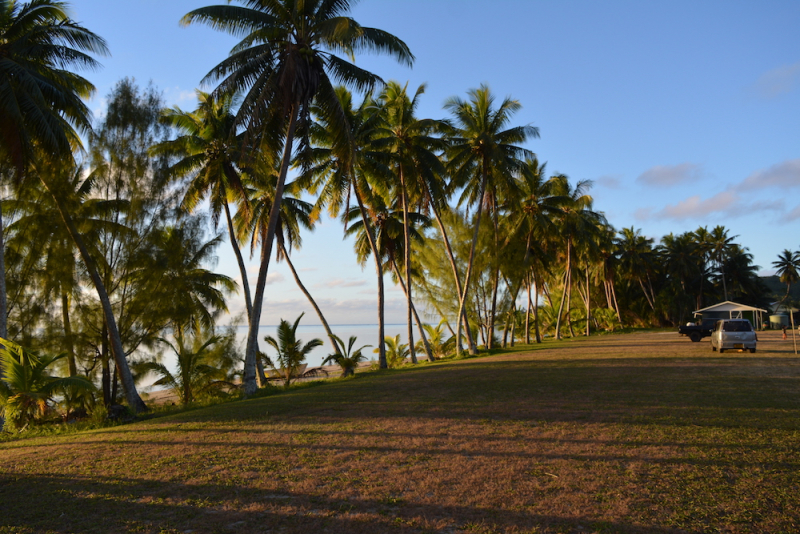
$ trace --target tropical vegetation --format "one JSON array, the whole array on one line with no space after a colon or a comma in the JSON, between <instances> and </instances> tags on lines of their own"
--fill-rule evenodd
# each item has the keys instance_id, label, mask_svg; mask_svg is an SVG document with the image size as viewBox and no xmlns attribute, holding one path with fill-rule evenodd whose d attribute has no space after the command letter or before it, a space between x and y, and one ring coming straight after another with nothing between
<instances>
[{"instance_id":1,"label":"tropical vegetation","mask_svg":"<svg viewBox=\"0 0 800 534\"><path fill-rule=\"evenodd\" d=\"M349 0L244 0L196 9L182 18L182 24L205 24L241 39L226 58L201 80L214 88L198 93L195 109L167 108L158 89L123 79L110 91L102 118L94 121L85 103L95 88L76 71L99 67L95 57L109 53L104 40L68 17L65 4L56 0L0 0L0 176L8 193L0 205L0 333L3 340L3 396L9 428L23 428L52 406L59 371L71 379L63 398L81 398L83 410L126 402L134 413L148 410L139 393L148 374L188 405L204 395L238 392L250 396L269 384L265 367L279 372L286 387L320 339L304 344L295 336L299 321L281 321L277 337L264 339L278 354L268 358L259 350L258 337L271 258L286 264L326 331L334 352L324 360L350 376L365 357L353 336L346 347L325 318L325 310L301 280L291 256L325 213L341 221L359 262L376 264L377 368L416 364L423 354L430 361L522 343L581 336L628 327L673 326L690 318L692 311L722 299L763 307L787 295L800 276L800 252L783 250L774 264L786 294L770 294L750 253L724 225L654 238L634 227L615 229L591 196L592 182L548 173L546 163L528 147L541 134L537 126L517 122L523 104L509 96L500 100L486 83L447 100L441 118L419 116L424 90L365 71L351 61L357 52L378 52L410 66L415 58L402 40L384 31L362 26L349 16ZM386 279L402 288L406 309L406 340L385 335ZM233 299L243 298L247 327L243 358L231 335L223 342L217 326ZM226 238L237 261L241 283L213 270ZM245 262L246 248L260 263L255 285L251 286ZM164 347L178 367L165 364Z\"/></svg>"}]
</instances>

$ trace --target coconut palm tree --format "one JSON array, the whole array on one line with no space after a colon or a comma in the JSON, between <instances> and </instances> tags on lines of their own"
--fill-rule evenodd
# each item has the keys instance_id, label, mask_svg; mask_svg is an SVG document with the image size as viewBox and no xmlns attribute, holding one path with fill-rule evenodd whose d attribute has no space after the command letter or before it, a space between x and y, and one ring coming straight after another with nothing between
<instances>
[{"instance_id":1,"label":"coconut palm tree","mask_svg":"<svg viewBox=\"0 0 800 534\"><path fill-rule=\"evenodd\" d=\"M444 171L444 167L436 153L443 151L446 145L445 141L434 135L445 127L443 123L429 119L418 119L415 114L419 103L419 99L426 89L424 84L419 87L412 98L408 96L407 88L394 81L390 81L379 96L378 101L385 118L376 134L376 144L391 155L391 166L397 179L397 190L403 215L404 255L403 259L407 306L407 323L410 354L412 362L417 363L413 340L412 317L413 304L411 278L411 244L409 232L410 224L408 215L413 197L422 200L423 194L440 185L437 179Z\"/></svg>"},{"instance_id":2,"label":"coconut palm tree","mask_svg":"<svg viewBox=\"0 0 800 534\"><path fill-rule=\"evenodd\" d=\"M215 273L203 266L216 259L214 253L223 238L220 234L207 241L202 240L202 219L184 219L181 223L161 229L153 235L154 249L151 262L138 274L147 278L148 282L145 286L151 298L156 298L168 304L162 311L169 320L169 326L182 338L185 331L192 333L211 330L219 313L228 311L225 294L237 290L237 283L226 275Z\"/></svg>"},{"instance_id":3,"label":"coconut palm tree","mask_svg":"<svg viewBox=\"0 0 800 534\"><path fill-rule=\"evenodd\" d=\"M255 371L256 341L267 271L289 164L291 160L296 131L307 141L312 102L317 101L319 109L337 129L340 136L348 139L345 115L329 76L360 91L371 89L381 82L379 77L335 55L342 52L372 51L389 54L410 67L414 58L405 43L385 31L362 26L346 15L351 7L351 0L239 0L244 6L228 5L210 6L189 12L182 20L183 24L200 22L243 38L231 52L230 56L209 72L204 82L221 81L217 93L244 93L236 122L246 128L254 139L253 146L269 146L282 151L274 203L262 248L261 263L253 303L253 315L248 335L244 376L245 394L250 395L256 391Z\"/></svg>"},{"instance_id":4,"label":"coconut palm tree","mask_svg":"<svg viewBox=\"0 0 800 534\"><path fill-rule=\"evenodd\" d=\"M68 388L74 391L91 392L95 389L92 383L85 377L75 376L61 378L50 375L53 363L67 356L65 352L56 356L39 354L27 350L17 344L0 337L0 362L2 362L2 376L0 382L0 409L8 427L22 431L35 417L44 413L53 396L63 389Z\"/></svg>"},{"instance_id":5,"label":"coconut palm tree","mask_svg":"<svg viewBox=\"0 0 800 534\"><path fill-rule=\"evenodd\" d=\"M247 312L249 318L253 309L247 273L237 238L233 228L230 202L235 199L245 201L245 192L237 163L241 158L242 136L236 134L234 111L238 105L238 99L231 95L222 95L217 98L197 90L198 106L194 112L186 112L177 107L163 111L162 119L164 123L176 129L180 134L177 138L157 144L151 149L151 153L181 157L167 170L173 179L190 178L181 206L188 212L194 212L203 199L208 198L211 217L215 231L218 226L222 213L224 213L231 245L239 267ZM245 210L248 204L242 201L241 205Z\"/></svg>"},{"instance_id":6,"label":"coconut palm tree","mask_svg":"<svg viewBox=\"0 0 800 534\"><path fill-rule=\"evenodd\" d=\"M265 336L264 340L277 351L276 362L266 358L275 371L283 374L284 384L287 388L295 374L310 352L317 347L323 345L322 340L315 338L305 344L295 336L297 327L304 314L302 312L293 325L282 319L277 329L277 340L270 336Z\"/></svg>"},{"instance_id":7,"label":"coconut palm tree","mask_svg":"<svg viewBox=\"0 0 800 534\"><path fill-rule=\"evenodd\" d=\"M291 249L299 249L302 245L301 228L313 232L316 220L313 211L313 205L299 198L304 190L304 181L296 180L286 185L275 238L278 244L277 261L286 261L297 284L314 309L328 336L335 351L339 349L335 341L335 337L326 319L318 305L299 277L290 256ZM277 179L277 173L258 172L248 179L246 185L248 202L251 206L248 210L238 214L235 220L238 235L242 237L250 236L251 255L260 242L263 247L263 240L265 236Z\"/></svg>"},{"instance_id":8,"label":"coconut palm tree","mask_svg":"<svg viewBox=\"0 0 800 534\"><path fill-rule=\"evenodd\" d=\"M445 107L452 115L453 128L449 131L448 168L453 178L455 187L464 189L458 204L475 207L477 212L471 248L457 317L462 316L467 298L482 214L485 207L496 213L498 197L515 197L515 186L513 177L520 168L522 159L533 156L532 152L517 145L539 136L538 128L528 125L507 128L511 118L521 107L518 101L506 98L495 108L495 99L488 87L483 85L468 92L469 100L453 97L446 101ZM457 328L456 351L460 351L461 327L460 321Z\"/></svg>"},{"instance_id":9,"label":"coconut palm tree","mask_svg":"<svg viewBox=\"0 0 800 534\"><path fill-rule=\"evenodd\" d=\"M641 230L631 227L622 229L619 233L619 238L615 241L618 251L620 269L630 278L637 280L650 308L655 311L655 298L652 287L651 274L655 265L655 252L653 246L653 239L641 235Z\"/></svg>"},{"instance_id":10,"label":"coconut palm tree","mask_svg":"<svg viewBox=\"0 0 800 534\"><path fill-rule=\"evenodd\" d=\"M394 337L387 336L384 340L387 348L387 359L389 368L396 368L405 364L405 360L409 355L408 345L400 343L400 336L399 334Z\"/></svg>"},{"instance_id":11,"label":"coconut palm tree","mask_svg":"<svg viewBox=\"0 0 800 534\"><path fill-rule=\"evenodd\" d=\"M72 166L62 167L51 165L37 171L42 182L46 185L67 232L78 250L87 273L96 291L101 306L104 328L111 346L111 351L127 402L133 411L137 413L148 409L139 395L128 364L117 319L114 313L106 284L101 276L96 257L103 257L91 243L90 239L83 239L86 233L90 238L92 233L90 228L83 228L83 224L80 220L76 222L69 207L85 202L87 191L83 188L76 192L70 178L76 176ZM130 231L121 224L112 224L124 232Z\"/></svg>"},{"instance_id":12,"label":"coconut palm tree","mask_svg":"<svg viewBox=\"0 0 800 534\"><path fill-rule=\"evenodd\" d=\"M728 300L727 284L724 266L726 260L732 251L733 241L737 236L728 236L728 230L721 225L717 225L710 233L709 237L710 255L714 260L719 271L723 287L724 301Z\"/></svg>"},{"instance_id":13,"label":"coconut palm tree","mask_svg":"<svg viewBox=\"0 0 800 534\"><path fill-rule=\"evenodd\" d=\"M80 135L91 131L91 113L84 101L94 93L94 87L89 81L70 70L74 68L96 69L99 65L90 54L107 55L108 49L103 39L69 18L64 2L52 0L36 0L26 3L9 0L0 0L0 106L0 164L14 169L19 180L25 175L32 164L43 154L51 154L55 165L60 157L72 161L72 149L81 146ZM7 337L7 311L2 212L0 212L0 337ZM131 405L136 409L144 407L135 389L128 394ZM43 181L44 186L52 195L58 195L49 184ZM111 314L111 307L104 304L104 312ZM133 380L124 380L130 390ZM125 356L118 350L118 359Z\"/></svg>"},{"instance_id":14,"label":"coconut palm tree","mask_svg":"<svg viewBox=\"0 0 800 534\"><path fill-rule=\"evenodd\" d=\"M184 406L191 404L201 395L220 392L228 388L234 387L233 383L227 381L225 371L214 366L210 356L212 347L222 339L218 336L211 336L205 339L201 330L192 334L191 342L187 344L184 335L176 332L174 344L162 337L158 340L171 349L176 356L177 366L175 374L162 363L152 360L139 363L134 365L134 369L142 375L149 372L156 374L159 378L153 385L169 387Z\"/></svg>"},{"instance_id":15,"label":"coconut palm tree","mask_svg":"<svg viewBox=\"0 0 800 534\"><path fill-rule=\"evenodd\" d=\"M317 120L311 129L315 148L305 155L308 159L306 175L312 180L312 192L319 194L315 210L320 210L326 206L330 215L335 217L342 213L347 222L351 196L355 198L358 209L365 227L365 236L375 262L377 276L378 340L379 367L387 368L384 340L385 327L384 306L384 287L382 255L378 251L372 220L364 200L378 194L388 194L387 184L391 183L391 170L386 160L386 154L377 147L375 142L376 132L384 118L370 95L365 96L358 106L354 106L351 92L340 86L336 90L349 127L349 136L354 142L344 142L337 136L338 124L330 124L323 113L316 114Z\"/></svg>"},{"instance_id":16,"label":"coconut palm tree","mask_svg":"<svg viewBox=\"0 0 800 534\"><path fill-rule=\"evenodd\" d=\"M794 252L786 249L778 255L778 260L771 263L776 269L776 275L780 277L781 282L786 284L787 289L782 301L789 297L791 285L800 281L800 252L796 251Z\"/></svg>"},{"instance_id":17,"label":"coconut palm tree","mask_svg":"<svg viewBox=\"0 0 800 534\"><path fill-rule=\"evenodd\" d=\"M570 184L567 176L562 174L554 177L556 194L569 200L560 205L561 212L559 216L558 225L561 236L565 239L565 270L563 291L556 322L556 338L560 340L560 329L564 306L567 305L567 318L571 332L570 304L572 283L573 261L576 246L580 247L588 245L595 235L599 233L601 226L606 223L602 213L593 211L593 198L587 193L593 183L589 180L580 181L574 187Z\"/></svg>"},{"instance_id":18,"label":"coconut palm tree","mask_svg":"<svg viewBox=\"0 0 800 534\"><path fill-rule=\"evenodd\" d=\"M356 369L360 363L367 360L367 356L363 355L362 350L372 345L365 345L357 349L353 349L358 336L350 336L347 348L338 336L334 336L337 346L337 352L328 356L322 363L322 366L332 362L339 366L342 371L342 377L354 375Z\"/></svg>"}]
</instances>

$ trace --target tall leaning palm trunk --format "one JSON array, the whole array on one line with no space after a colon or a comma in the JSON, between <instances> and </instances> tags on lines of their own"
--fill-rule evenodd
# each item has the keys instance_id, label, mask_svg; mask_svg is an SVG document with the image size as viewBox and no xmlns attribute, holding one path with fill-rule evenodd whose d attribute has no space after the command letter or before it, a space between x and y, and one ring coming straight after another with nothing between
<instances>
[{"instance_id":1,"label":"tall leaning palm trunk","mask_svg":"<svg viewBox=\"0 0 800 534\"><path fill-rule=\"evenodd\" d=\"M288 168L291 158L294 136L298 115L298 106L295 102L289 109L289 121L287 129L278 180L276 187L274 201L270 211L268 224L262 235L260 265L253 302L253 308L248 333L245 357L243 386L246 395L251 395L257 391L256 374L257 342L264 292L271 253L280 212L280 204L282 200Z\"/></svg>"},{"instance_id":2,"label":"tall leaning palm trunk","mask_svg":"<svg viewBox=\"0 0 800 534\"><path fill-rule=\"evenodd\" d=\"M430 202L431 209L444 242L446 253L452 269L457 295L461 296L463 291L461 278L449 238L438 209L434 201ZM464 312L457 319L458 322L463 322L463 325L470 353L475 353L476 349L469 326L468 315ZM432 198L429 191L428 192L429 198Z\"/></svg>"},{"instance_id":3,"label":"tall leaning palm trunk","mask_svg":"<svg viewBox=\"0 0 800 534\"><path fill-rule=\"evenodd\" d=\"M280 253L285 260L291 271L296 283L308 300L314 309L323 326L336 354L340 354L340 349L335 336L323 314L316 302L301 281L297 272L283 243L279 242Z\"/></svg>"},{"instance_id":4,"label":"tall leaning palm trunk","mask_svg":"<svg viewBox=\"0 0 800 534\"><path fill-rule=\"evenodd\" d=\"M434 359L422 322L412 301L411 308L420 336L420 338L423 344L428 360L432 362ZM390 259L393 270L399 281L404 294L408 297L407 283L403 281L402 274L396 263Z\"/></svg>"},{"instance_id":5,"label":"tall leaning palm trunk","mask_svg":"<svg viewBox=\"0 0 800 534\"><path fill-rule=\"evenodd\" d=\"M480 224L482 212L482 200L485 193L488 176L484 169L484 175L481 181L478 207L472 241L470 251L462 294L460 295L458 317L461 317L465 312L465 305L468 294L470 280L474 262L474 256L478 240ZM461 341L461 323L460 320L457 324L456 348L457 356L460 355Z\"/></svg>"},{"instance_id":6,"label":"tall leaning palm trunk","mask_svg":"<svg viewBox=\"0 0 800 534\"><path fill-rule=\"evenodd\" d=\"M119 332L109 297L98 271L96 264L66 208L60 195L42 178L42 184L52 194L58 210L68 231L80 253L86 268L95 288L102 307L103 315L116 366L117 372L122 384L124 394L129 405L134 412L139 413L148 409L137 392L133 378L129 368Z\"/></svg>"}]
</instances>

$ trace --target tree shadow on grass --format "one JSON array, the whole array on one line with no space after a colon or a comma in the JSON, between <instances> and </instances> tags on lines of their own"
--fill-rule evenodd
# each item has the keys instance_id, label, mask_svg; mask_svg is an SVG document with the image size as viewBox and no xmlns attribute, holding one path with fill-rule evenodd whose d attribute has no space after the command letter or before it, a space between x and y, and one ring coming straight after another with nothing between
<instances>
[{"instance_id":1,"label":"tree shadow on grass","mask_svg":"<svg viewBox=\"0 0 800 534\"><path fill-rule=\"evenodd\" d=\"M191 485L124 478L81 478L50 476L0 476L0 500L3 504L0 519L0 531L27 533L65 533L69 532L102 533L124 532L155 533L282 532L289 534L319 532L358 534L382 532L414 533L429 532L614 532L634 534L664 534L682 532L676 529L597 520L587 516L562 517L500 509L482 509L465 506L438 506L434 504L406 503L403 499L389 495L379 499L357 499L337 500L295 493L280 494L228 485Z\"/></svg>"}]
</instances>

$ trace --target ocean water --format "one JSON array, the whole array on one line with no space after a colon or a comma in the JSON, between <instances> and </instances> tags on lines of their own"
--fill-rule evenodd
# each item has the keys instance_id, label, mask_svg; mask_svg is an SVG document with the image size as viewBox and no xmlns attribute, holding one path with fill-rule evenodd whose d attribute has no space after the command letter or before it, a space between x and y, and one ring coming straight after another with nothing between
<instances>
[{"instance_id":1,"label":"ocean water","mask_svg":"<svg viewBox=\"0 0 800 534\"><path fill-rule=\"evenodd\" d=\"M353 349L368 345L372 346L365 349L361 352L369 359L377 359L377 354L372 352L378 345L378 324L355 324L339 325L331 324L330 328L347 346L350 336L358 336ZM322 340L323 345L314 349L306 359L309 368L319 366L324 359L333 352L331 343L322 325L301 325L297 327L296 335L304 344L315 338ZM260 350L271 357L275 355L275 350L263 340L268 335L277 339L277 325L260 325L258 338ZM390 337L400 335L401 343L407 343L407 324L385 324L385 336ZM238 340L243 354L246 345L247 325L236 326ZM415 324L414 329L414 338L417 343L419 336L418 331Z\"/></svg>"}]
</instances>

